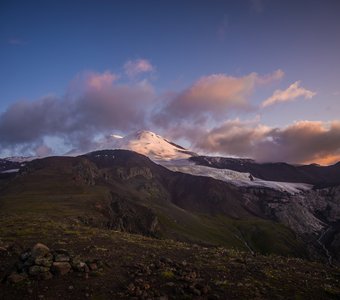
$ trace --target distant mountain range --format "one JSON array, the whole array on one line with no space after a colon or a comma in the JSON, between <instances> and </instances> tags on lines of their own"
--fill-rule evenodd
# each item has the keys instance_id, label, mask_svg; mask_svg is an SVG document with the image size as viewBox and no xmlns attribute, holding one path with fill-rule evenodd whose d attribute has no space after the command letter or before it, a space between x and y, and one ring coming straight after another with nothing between
<instances>
[{"instance_id":1,"label":"distant mountain range","mask_svg":"<svg viewBox=\"0 0 340 300\"><path fill-rule=\"evenodd\" d=\"M140 131L123 138L114 137L99 147L104 149L73 157L68 156L50 157L40 159L22 158L0 159L0 205L2 213L15 215L38 213L60 218L70 216L90 226L101 227L162 238L168 238L204 244L221 245L265 254L274 253L304 257L338 263L340 258L340 164L322 167L317 165L295 166L284 163L260 163L247 159L200 156L149 131Z\"/></svg>"}]
</instances>

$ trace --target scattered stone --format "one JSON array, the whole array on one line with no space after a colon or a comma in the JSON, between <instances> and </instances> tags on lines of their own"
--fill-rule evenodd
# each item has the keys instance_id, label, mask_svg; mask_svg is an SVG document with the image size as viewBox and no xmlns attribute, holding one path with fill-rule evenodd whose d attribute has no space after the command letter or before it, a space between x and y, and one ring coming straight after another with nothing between
<instances>
[{"instance_id":1,"label":"scattered stone","mask_svg":"<svg viewBox=\"0 0 340 300\"><path fill-rule=\"evenodd\" d=\"M54 262L52 265L52 271L57 275L64 275L70 272L71 268L71 265L67 262Z\"/></svg>"},{"instance_id":2,"label":"scattered stone","mask_svg":"<svg viewBox=\"0 0 340 300\"><path fill-rule=\"evenodd\" d=\"M175 283L173 282L168 282L164 285L171 287L175 286Z\"/></svg>"},{"instance_id":3,"label":"scattered stone","mask_svg":"<svg viewBox=\"0 0 340 300\"><path fill-rule=\"evenodd\" d=\"M130 283L127 288L130 293L130 294L134 292L136 288L134 284L132 283Z\"/></svg>"},{"instance_id":4,"label":"scattered stone","mask_svg":"<svg viewBox=\"0 0 340 300\"><path fill-rule=\"evenodd\" d=\"M68 288L68 290L73 290L74 288L71 284Z\"/></svg>"}]
</instances>

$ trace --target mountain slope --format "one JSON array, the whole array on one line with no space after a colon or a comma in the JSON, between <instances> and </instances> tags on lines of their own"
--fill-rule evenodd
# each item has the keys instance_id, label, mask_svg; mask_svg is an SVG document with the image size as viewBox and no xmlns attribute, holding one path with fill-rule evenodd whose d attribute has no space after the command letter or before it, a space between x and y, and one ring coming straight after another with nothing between
<instances>
[{"instance_id":1,"label":"mountain slope","mask_svg":"<svg viewBox=\"0 0 340 300\"><path fill-rule=\"evenodd\" d=\"M154 163L145 156L126 150L107 150L95 152L79 157L52 157L33 161L27 164L14 179L10 180L0 191L0 209L3 214L35 218L44 215L57 219L70 218L91 226L124 231L146 235L214 245L223 245L240 249L256 251L263 253L275 253L300 256L304 254L303 244L296 238L296 234L286 226L272 221L263 212L254 212L244 205L244 195L236 187L212 178L172 172L161 166Z\"/></svg>"}]
</instances>

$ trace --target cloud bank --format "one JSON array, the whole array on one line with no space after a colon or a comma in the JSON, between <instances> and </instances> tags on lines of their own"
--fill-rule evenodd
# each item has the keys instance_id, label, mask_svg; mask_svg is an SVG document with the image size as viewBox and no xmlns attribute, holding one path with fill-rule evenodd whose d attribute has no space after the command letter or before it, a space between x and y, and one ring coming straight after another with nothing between
<instances>
[{"instance_id":1,"label":"cloud bank","mask_svg":"<svg viewBox=\"0 0 340 300\"><path fill-rule=\"evenodd\" d=\"M221 126L216 127L209 131L202 133L200 140L196 141L196 147L201 150L226 155L231 155L255 158L256 160L264 162L271 162L280 161L294 163L304 163L317 162L325 164L333 163L340 160L340 121L325 122L305 121L300 121L288 126L284 128L273 128L263 125L258 122L243 122L238 119L224 122Z\"/></svg>"},{"instance_id":2,"label":"cloud bank","mask_svg":"<svg viewBox=\"0 0 340 300\"><path fill-rule=\"evenodd\" d=\"M236 77L225 74L214 74L202 77L182 91L172 91L166 95L156 93L154 87L146 80L133 79L124 82L121 75L106 71L102 73L86 72L79 75L70 84L63 97L50 96L31 101L19 101L9 106L0 116L0 145L2 153L20 153L29 152L42 156L56 153L50 141L60 141L68 150L73 148L86 152L96 146L99 134L104 137L117 132L124 134L140 129L147 128L165 135L169 138L186 140L199 152L255 158L260 161L284 161L293 163L316 162L327 164L340 160L340 121L324 122L300 121L283 128L274 128L260 123L260 118L250 121L243 121L239 119L230 119L230 112L258 112L260 108L250 101L255 89L281 79L284 74L280 69L271 74L263 75L252 73L244 76ZM299 97L312 98L315 93L301 87L298 81L285 90L278 90L261 105L268 106L280 102L291 101ZM127 62L125 69L132 76L147 72L154 68L144 64L146 60Z\"/></svg>"}]
</instances>

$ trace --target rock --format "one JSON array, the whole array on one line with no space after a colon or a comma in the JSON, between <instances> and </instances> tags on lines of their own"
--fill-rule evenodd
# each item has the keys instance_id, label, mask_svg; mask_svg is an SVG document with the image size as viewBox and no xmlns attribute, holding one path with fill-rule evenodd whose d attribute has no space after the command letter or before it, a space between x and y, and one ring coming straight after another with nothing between
<instances>
[{"instance_id":1,"label":"rock","mask_svg":"<svg viewBox=\"0 0 340 300\"><path fill-rule=\"evenodd\" d=\"M31 252L31 256L35 259L39 257L43 257L50 253L50 249L45 245L40 243L37 243L33 248Z\"/></svg>"},{"instance_id":2,"label":"rock","mask_svg":"<svg viewBox=\"0 0 340 300\"><path fill-rule=\"evenodd\" d=\"M141 296L143 293L139 287L136 287L135 291L134 292L135 295L137 296Z\"/></svg>"},{"instance_id":3,"label":"rock","mask_svg":"<svg viewBox=\"0 0 340 300\"><path fill-rule=\"evenodd\" d=\"M60 253L61 254L55 254L54 257L54 261L57 262L68 262L70 261L70 257L68 255Z\"/></svg>"},{"instance_id":4,"label":"rock","mask_svg":"<svg viewBox=\"0 0 340 300\"><path fill-rule=\"evenodd\" d=\"M132 283L130 283L127 288L130 294L132 294L135 290L136 288L134 284Z\"/></svg>"},{"instance_id":5,"label":"rock","mask_svg":"<svg viewBox=\"0 0 340 300\"><path fill-rule=\"evenodd\" d=\"M17 272L13 272L7 277L7 281L10 283L14 284L24 281L26 278L27 277L21 274L15 273Z\"/></svg>"},{"instance_id":6,"label":"rock","mask_svg":"<svg viewBox=\"0 0 340 300\"><path fill-rule=\"evenodd\" d=\"M161 257L160 260L160 262L169 264L173 264L173 261L169 258Z\"/></svg>"},{"instance_id":7,"label":"rock","mask_svg":"<svg viewBox=\"0 0 340 300\"><path fill-rule=\"evenodd\" d=\"M169 287L171 287L175 286L175 283L173 282L167 282L165 285Z\"/></svg>"},{"instance_id":8,"label":"rock","mask_svg":"<svg viewBox=\"0 0 340 300\"><path fill-rule=\"evenodd\" d=\"M49 267L39 266L35 265L30 267L28 273L30 274L28 275L36 276L41 275L39 274L47 272L49 271Z\"/></svg>"},{"instance_id":9,"label":"rock","mask_svg":"<svg viewBox=\"0 0 340 300\"><path fill-rule=\"evenodd\" d=\"M200 290L199 290L194 287L192 287L190 288L192 293L197 296L201 296L201 294Z\"/></svg>"},{"instance_id":10,"label":"rock","mask_svg":"<svg viewBox=\"0 0 340 300\"><path fill-rule=\"evenodd\" d=\"M25 261L30 257L31 253L30 251L25 251L27 252L24 252L20 254L20 259L21 261Z\"/></svg>"},{"instance_id":11,"label":"rock","mask_svg":"<svg viewBox=\"0 0 340 300\"><path fill-rule=\"evenodd\" d=\"M44 266L48 267L52 267L51 266L53 262L53 256L49 253L44 257L37 257L34 262L35 262L36 265Z\"/></svg>"},{"instance_id":12,"label":"rock","mask_svg":"<svg viewBox=\"0 0 340 300\"><path fill-rule=\"evenodd\" d=\"M75 256L77 257L72 258L71 262L70 262L73 269L79 272L89 272L89 268L85 262L81 261L81 260L79 256Z\"/></svg>"},{"instance_id":13,"label":"rock","mask_svg":"<svg viewBox=\"0 0 340 300\"><path fill-rule=\"evenodd\" d=\"M39 274L39 278L43 280L48 280L53 278L53 277L52 273L48 271L49 272L46 272Z\"/></svg>"},{"instance_id":14,"label":"rock","mask_svg":"<svg viewBox=\"0 0 340 300\"><path fill-rule=\"evenodd\" d=\"M147 290L151 288L151 287L148 283L144 283L142 286L144 290Z\"/></svg>"},{"instance_id":15,"label":"rock","mask_svg":"<svg viewBox=\"0 0 340 300\"><path fill-rule=\"evenodd\" d=\"M64 275L70 272L71 268L71 265L67 262L54 262L51 269L53 272L54 273L58 275Z\"/></svg>"},{"instance_id":16,"label":"rock","mask_svg":"<svg viewBox=\"0 0 340 300\"><path fill-rule=\"evenodd\" d=\"M70 289L70 291L74 289L74 288L71 284L68 288L69 291Z\"/></svg>"},{"instance_id":17,"label":"rock","mask_svg":"<svg viewBox=\"0 0 340 300\"><path fill-rule=\"evenodd\" d=\"M89 263L88 266L91 271L96 271L98 268L97 264L95 263Z\"/></svg>"}]
</instances>

